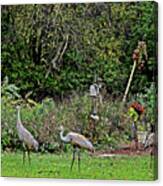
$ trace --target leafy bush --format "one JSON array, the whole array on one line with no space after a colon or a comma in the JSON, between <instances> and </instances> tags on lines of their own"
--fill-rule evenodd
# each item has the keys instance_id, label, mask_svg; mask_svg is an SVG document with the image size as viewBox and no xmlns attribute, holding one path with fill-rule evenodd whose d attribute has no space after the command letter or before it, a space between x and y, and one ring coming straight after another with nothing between
<instances>
[{"instance_id":1,"label":"leafy bush","mask_svg":"<svg viewBox=\"0 0 163 186\"><path fill-rule=\"evenodd\" d=\"M128 104L123 107L121 100L117 99L115 101L114 97L109 97L109 99L104 100L103 104L98 103L98 114L100 118L99 122L95 123L95 129L91 130L89 117L92 109L92 101L88 94L80 95L74 93L68 98L66 97L62 102L56 103L53 99L49 98L44 99L41 103L36 103L29 99L23 99L19 97L13 96L19 94L16 92L19 88L16 88L12 91L8 95L8 87L14 87L16 86L5 83L5 85L2 85L2 108L1 113L2 119L1 123L2 129L2 149L7 150L12 150L21 148L21 144L18 138L16 127L16 110L15 108L17 104L21 104L22 109L21 114L22 121L24 125L35 137L38 141L40 145L40 151L43 152L47 151L52 152L57 152L61 150L66 150L66 149L60 140L59 133L59 126L63 124L68 131L74 131L83 134L91 140L97 149L101 149L116 148L122 143L128 143L131 131L131 124L133 123L132 119L128 113ZM143 93L136 95L136 99L144 105L146 109L146 115L147 121L153 124L156 122L154 112L156 102L156 89L154 84L152 82L150 89L146 89L144 95ZM94 133L94 137L92 137L91 133ZM142 125L140 120L140 126Z\"/></svg>"},{"instance_id":2,"label":"leafy bush","mask_svg":"<svg viewBox=\"0 0 163 186\"><path fill-rule=\"evenodd\" d=\"M153 74L156 74L157 48L156 44L157 38L157 5L153 2L127 2L125 3L99 3L77 4L30 5L16 5L2 6L2 30L2 80L8 75L10 82L21 88L19 92L24 98L27 93L32 91L31 98L36 101L40 101L46 97L53 97L57 99L68 94L72 91L86 91L93 80L95 73L102 78L106 85L108 92L120 96L124 90L132 65L132 51L136 48L138 40L143 40L147 43L148 61L146 61L144 70L137 69L131 90L132 94L142 91L143 87L149 87L149 82L153 81Z\"/></svg>"},{"instance_id":3,"label":"leafy bush","mask_svg":"<svg viewBox=\"0 0 163 186\"><path fill-rule=\"evenodd\" d=\"M66 150L60 140L59 133L59 126L64 124L66 131L75 131L85 135L89 138L92 131L89 127L89 116L91 109L91 100L88 95L80 96L74 95L67 103L66 99L64 102L57 105L53 100L48 98L43 100L42 103L38 103L32 107L22 106L21 115L22 121L24 125L35 137L39 141L40 145L40 151L44 152L47 151L51 152L55 151ZM119 119L118 115L124 116L123 112L117 114L117 112L120 102L108 101L99 107L100 121L96 125L96 131L95 138L91 139L93 143L97 149L101 149L115 148L121 142L126 141L124 133L120 134L118 127L119 123ZM21 147L18 137L16 129L16 110L14 105L8 104L3 105L3 98L2 101L2 149L17 149ZM121 124L123 127L126 126L125 119ZM127 131L127 127L125 130Z\"/></svg>"}]
</instances>

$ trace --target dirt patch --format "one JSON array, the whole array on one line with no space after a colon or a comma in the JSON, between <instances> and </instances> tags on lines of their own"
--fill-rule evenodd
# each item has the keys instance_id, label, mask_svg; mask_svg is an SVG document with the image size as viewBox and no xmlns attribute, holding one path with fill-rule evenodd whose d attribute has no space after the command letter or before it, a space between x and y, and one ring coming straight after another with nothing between
<instances>
[{"instance_id":1,"label":"dirt patch","mask_svg":"<svg viewBox=\"0 0 163 186\"><path fill-rule=\"evenodd\" d=\"M130 145L123 146L117 149L111 150L100 151L96 151L94 155L96 156L103 157L110 157L120 155L126 155L130 156L141 155L149 155L150 153L150 148L144 150L143 146L140 143L139 145L139 149L134 149L129 146Z\"/></svg>"}]
</instances>

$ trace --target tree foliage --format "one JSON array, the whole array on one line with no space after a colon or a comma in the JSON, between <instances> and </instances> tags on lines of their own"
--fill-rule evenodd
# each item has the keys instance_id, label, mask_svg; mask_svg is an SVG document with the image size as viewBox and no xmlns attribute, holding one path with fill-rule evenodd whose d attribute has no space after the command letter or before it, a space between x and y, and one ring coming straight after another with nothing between
<instances>
[{"instance_id":1,"label":"tree foliage","mask_svg":"<svg viewBox=\"0 0 163 186\"><path fill-rule=\"evenodd\" d=\"M20 88L20 94L23 96L32 91L31 97L37 101L39 101L48 96L52 97L61 96L72 91L87 90L94 78L95 73L103 79L109 93L119 95L123 94L132 65L132 51L136 48L138 40L143 40L147 43L148 59L143 70L137 70L133 81L132 92L141 92L146 88L150 87L151 82L155 81L154 77L156 76L157 50L156 46L157 36L157 5L153 2L132 2L128 3L105 3L71 4L28 5L14 5L2 6L2 30L2 80L7 76L11 84L13 83Z\"/></svg>"}]
</instances>

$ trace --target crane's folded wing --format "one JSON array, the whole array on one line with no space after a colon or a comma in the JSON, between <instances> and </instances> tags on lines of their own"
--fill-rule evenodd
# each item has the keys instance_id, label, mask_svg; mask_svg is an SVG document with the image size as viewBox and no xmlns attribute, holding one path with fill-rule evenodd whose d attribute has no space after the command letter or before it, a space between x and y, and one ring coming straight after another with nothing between
<instances>
[{"instance_id":1,"label":"crane's folded wing","mask_svg":"<svg viewBox=\"0 0 163 186\"><path fill-rule=\"evenodd\" d=\"M89 150L93 150L94 148L91 142L85 137L83 135L72 132L71 131L68 135L72 143L81 147L85 148Z\"/></svg>"}]
</instances>

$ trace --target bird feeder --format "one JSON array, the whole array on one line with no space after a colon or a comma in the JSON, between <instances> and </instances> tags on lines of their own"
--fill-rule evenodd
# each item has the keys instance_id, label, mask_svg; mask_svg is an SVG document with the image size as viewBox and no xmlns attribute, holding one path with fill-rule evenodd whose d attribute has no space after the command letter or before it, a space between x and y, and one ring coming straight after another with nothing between
<instances>
[{"instance_id":1,"label":"bird feeder","mask_svg":"<svg viewBox=\"0 0 163 186\"><path fill-rule=\"evenodd\" d=\"M95 112L97 112L97 98L99 94L99 88L97 84L95 83L91 85L90 86L90 96L92 99L92 113Z\"/></svg>"},{"instance_id":2,"label":"bird feeder","mask_svg":"<svg viewBox=\"0 0 163 186\"><path fill-rule=\"evenodd\" d=\"M90 116L90 118L96 121L99 121L99 116L96 114L92 113Z\"/></svg>"},{"instance_id":3,"label":"bird feeder","mask_svg":"<svg viewBox=\"0 0 163 186\"><path fill-rule=\"evenodd\" d=\"M99 88L97 84L96 83L91 85L90 86L90 96L93 97L97 97L99 94Z\"/></svg>"}]
</instances>

